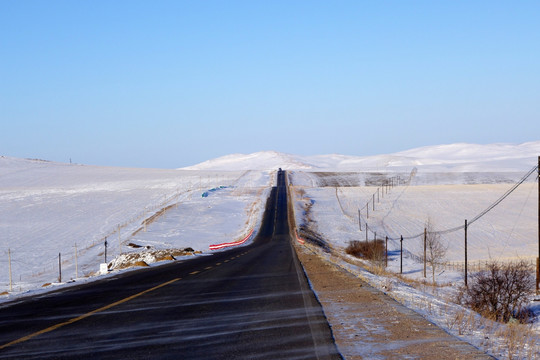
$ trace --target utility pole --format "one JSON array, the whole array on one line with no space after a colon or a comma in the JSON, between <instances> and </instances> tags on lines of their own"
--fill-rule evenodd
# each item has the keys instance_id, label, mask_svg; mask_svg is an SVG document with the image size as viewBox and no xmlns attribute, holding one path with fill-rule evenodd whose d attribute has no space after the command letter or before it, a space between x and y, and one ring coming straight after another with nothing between
<instances>
[{"instance_id":1,"label":"utility pole","mask_svg":"<svg viewBox=\"0 0 540 360\"><path fill-rule=\"evenodd\" d=\"M536 294L539 295L540 293L540 156L538 156L538 167L537 169L538 175L537 179L538 183L538 247L539 245L537 262L536 275Z\"/></svg>"},{"instance_id":2,"label":"utility pole","mask_svg":"<svg viewBox=\"0 0 540 360\"><path fill-rule=\"evenodd\" d=\"M358 210L358 217L359 221L358 219L359 225L359 231L362 231L361 222L361 212L359 208Z\"/></svg>"},{"instance_id":3,"label":"utility pole","mask_svg":"<svg viewBox=\"0 0 540 360\"><path fill-rule=\"evenodd\" d=\"M9 267L9 275L10 287L10 291L13 291L12 282L12 275L11 258L11 253L9 248L8 247L8 251Z\"/></svg>"},{"instance_id":4,"label":"utility pole","mask_svg":"<svg viewBox=\"0 0 540 360\"><path fill-rule=\"evenodd\" d=\"M465 241L464 245L465 253L465 265L464 267L465 275L464 279L466 288L468 285L468 268L467 249L467 233L468 229L467 220L465 220L465 228L464 226L465 234Z\"/></svg>"},{"instance_id":5,"label":"utility pole","mask_svg":"<svg viewBox=\"0 0 540 360\"><path fill-rule=\"evenodd\" d=\"M107 263L107 245L108 245L107 241L107 237L105 237L104 248L105 246L104 256L105 260L104 258L105 261L103 262Z\"/></svg>"}]
</instances>

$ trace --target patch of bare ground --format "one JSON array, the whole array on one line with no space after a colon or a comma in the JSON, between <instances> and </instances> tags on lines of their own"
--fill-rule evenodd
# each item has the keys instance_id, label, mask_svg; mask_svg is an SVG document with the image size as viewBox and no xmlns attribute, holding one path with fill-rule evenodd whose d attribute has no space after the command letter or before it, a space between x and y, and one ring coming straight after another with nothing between
<instances>
[{"instance_id":1,"label":"patch of bare ground","mask_svg":"<svg viewBox=\"0 0 540 360\"><path fill-rule=\"evenodd\" d=\"M491 359L491 357L469 344L461 341L445 332L422 317L351 274L324 260L318 255L301 246L296 246L296 252L324 309L340 351L346 359L401 359L405 358L424 359Z\"/></svg>"}]
</instances>

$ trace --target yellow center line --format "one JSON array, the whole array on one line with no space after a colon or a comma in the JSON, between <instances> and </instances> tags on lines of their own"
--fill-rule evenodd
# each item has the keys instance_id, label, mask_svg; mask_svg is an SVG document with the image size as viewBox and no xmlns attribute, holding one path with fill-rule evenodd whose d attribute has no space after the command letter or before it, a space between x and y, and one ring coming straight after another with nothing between
<instances>
[{"instance_id":1,"label":"yellow center line","mask_svg":"<svg viewBox=\"0 0 540 360\"><path fill-rule=\"evenodd\" d=\"M194 271L190 273L188 274L190 275L195 275L199 273L201 271Z\"/></svg>"},{"instance_id":2,"label":"yellow center line","mask_svg":"<svg viewBox=\"0 0 540 360\"><path fill-rule=\"evenodd\" d=\"M217 265L215 266L220 266L222 264L219 262L215 264Z\"/></svg>"},{"instance_id":3,"label":"yellow center line","mask_svg":"<svg viewBox=\"0 0 540 360\"><path fill-rule=\"evenodd\" d=\"M67 325L77 322L93 315L129 301L148 293L178 281L182 278L176 278L167 282L133 295L118 301L102 307L77 317L61 323L51 326L47 328L18 339L0 346L0 350L1 350L10 346L27 341L35 337L55 330Z\"/></svg>"},{"instance_id":4,"label":"yellow center line","mask_svg":"<svg viewBox=\"0 0 540 360\"><path fill-rule=\"evenodd\" d=\"M205 268L205 270L209 270L213 268L212 266L209 266Z\"/></svg>"},{"instance_id":5,"label":"yellow center line","mask_svg":"<svg viewBox=\"0 0 540 360\"><path fill-rule=\"evenodd\" d=\"M226 259L228 260L224 260L225 263L229 262L231 260Z\"/></svg>"}]
</instances>

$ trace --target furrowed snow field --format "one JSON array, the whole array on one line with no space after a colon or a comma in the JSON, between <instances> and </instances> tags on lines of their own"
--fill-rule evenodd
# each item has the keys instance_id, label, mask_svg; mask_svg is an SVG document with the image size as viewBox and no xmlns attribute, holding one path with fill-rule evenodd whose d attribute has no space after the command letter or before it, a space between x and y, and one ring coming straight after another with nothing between
<instances>
[{"instance_id":1,"label":"furrowed snow field","mask_svg":"<svg viewBox=\"0 0 540 360\"><path fill-rule=\"evenodd\" d=\"M239 240L252 228L256 227L264 208L264 203L274 176L268 172L256 171L213 171L130 169L62 164L43 161L0 157L0 164L0 279L0 292L9 291L9 295L0 299L5 300L29 290L40 288L44 283L57 283L59 275L58 263L60 252L62 263L62 282L95 275L104 259L104 243L107 236L108 262L121 253L140 251L129 247L129 243L160 249L189 247L207 254L209 244ZM144 221L171 204L168 210L148 224L144 233ZM11 257L13 292L9 288L9 257ZM209 196L201 197L206 191Z\"/></svg>"}]
</instances>

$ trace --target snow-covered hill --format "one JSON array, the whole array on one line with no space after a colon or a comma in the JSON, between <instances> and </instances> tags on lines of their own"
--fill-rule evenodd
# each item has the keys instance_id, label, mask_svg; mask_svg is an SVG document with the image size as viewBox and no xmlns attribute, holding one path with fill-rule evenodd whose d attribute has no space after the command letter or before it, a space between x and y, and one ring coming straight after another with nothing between
<instances>
[{"instance_id":1,"label":"snow-covered hill","mask_svg":"<svg viewBox=\"0 0 540 360\"><path fill-rule=\"evenodd\" d=\"M233 154L206 161L197 165L181 168L181 170L219 170L223 171L240 170L276 170L280 167L284 169L310 169L317 166L309 163L297 156L273 151L262 151L250 154Z\"/></svg>"},{"instance_id":2,"label":"snow-covered hill","mask_svg":"<svg viewBox=\"0 0 540 360\"><path fill-rule=\"evenodd\" d=\"M423 147L395 153L364 157L333 154L329 155L301 156L281 153L273 151L266 151L249 154L237 154L229 155L184 168L184 170L274 170L280 167L284 169L294 170L333 171L409 171L415 167L424 172L520 172L528 170L537 162L537 158L540 154L540 141L518 144L491 144L487 145L469 144L464 143Z\"/></svg>"}]
</instances>

